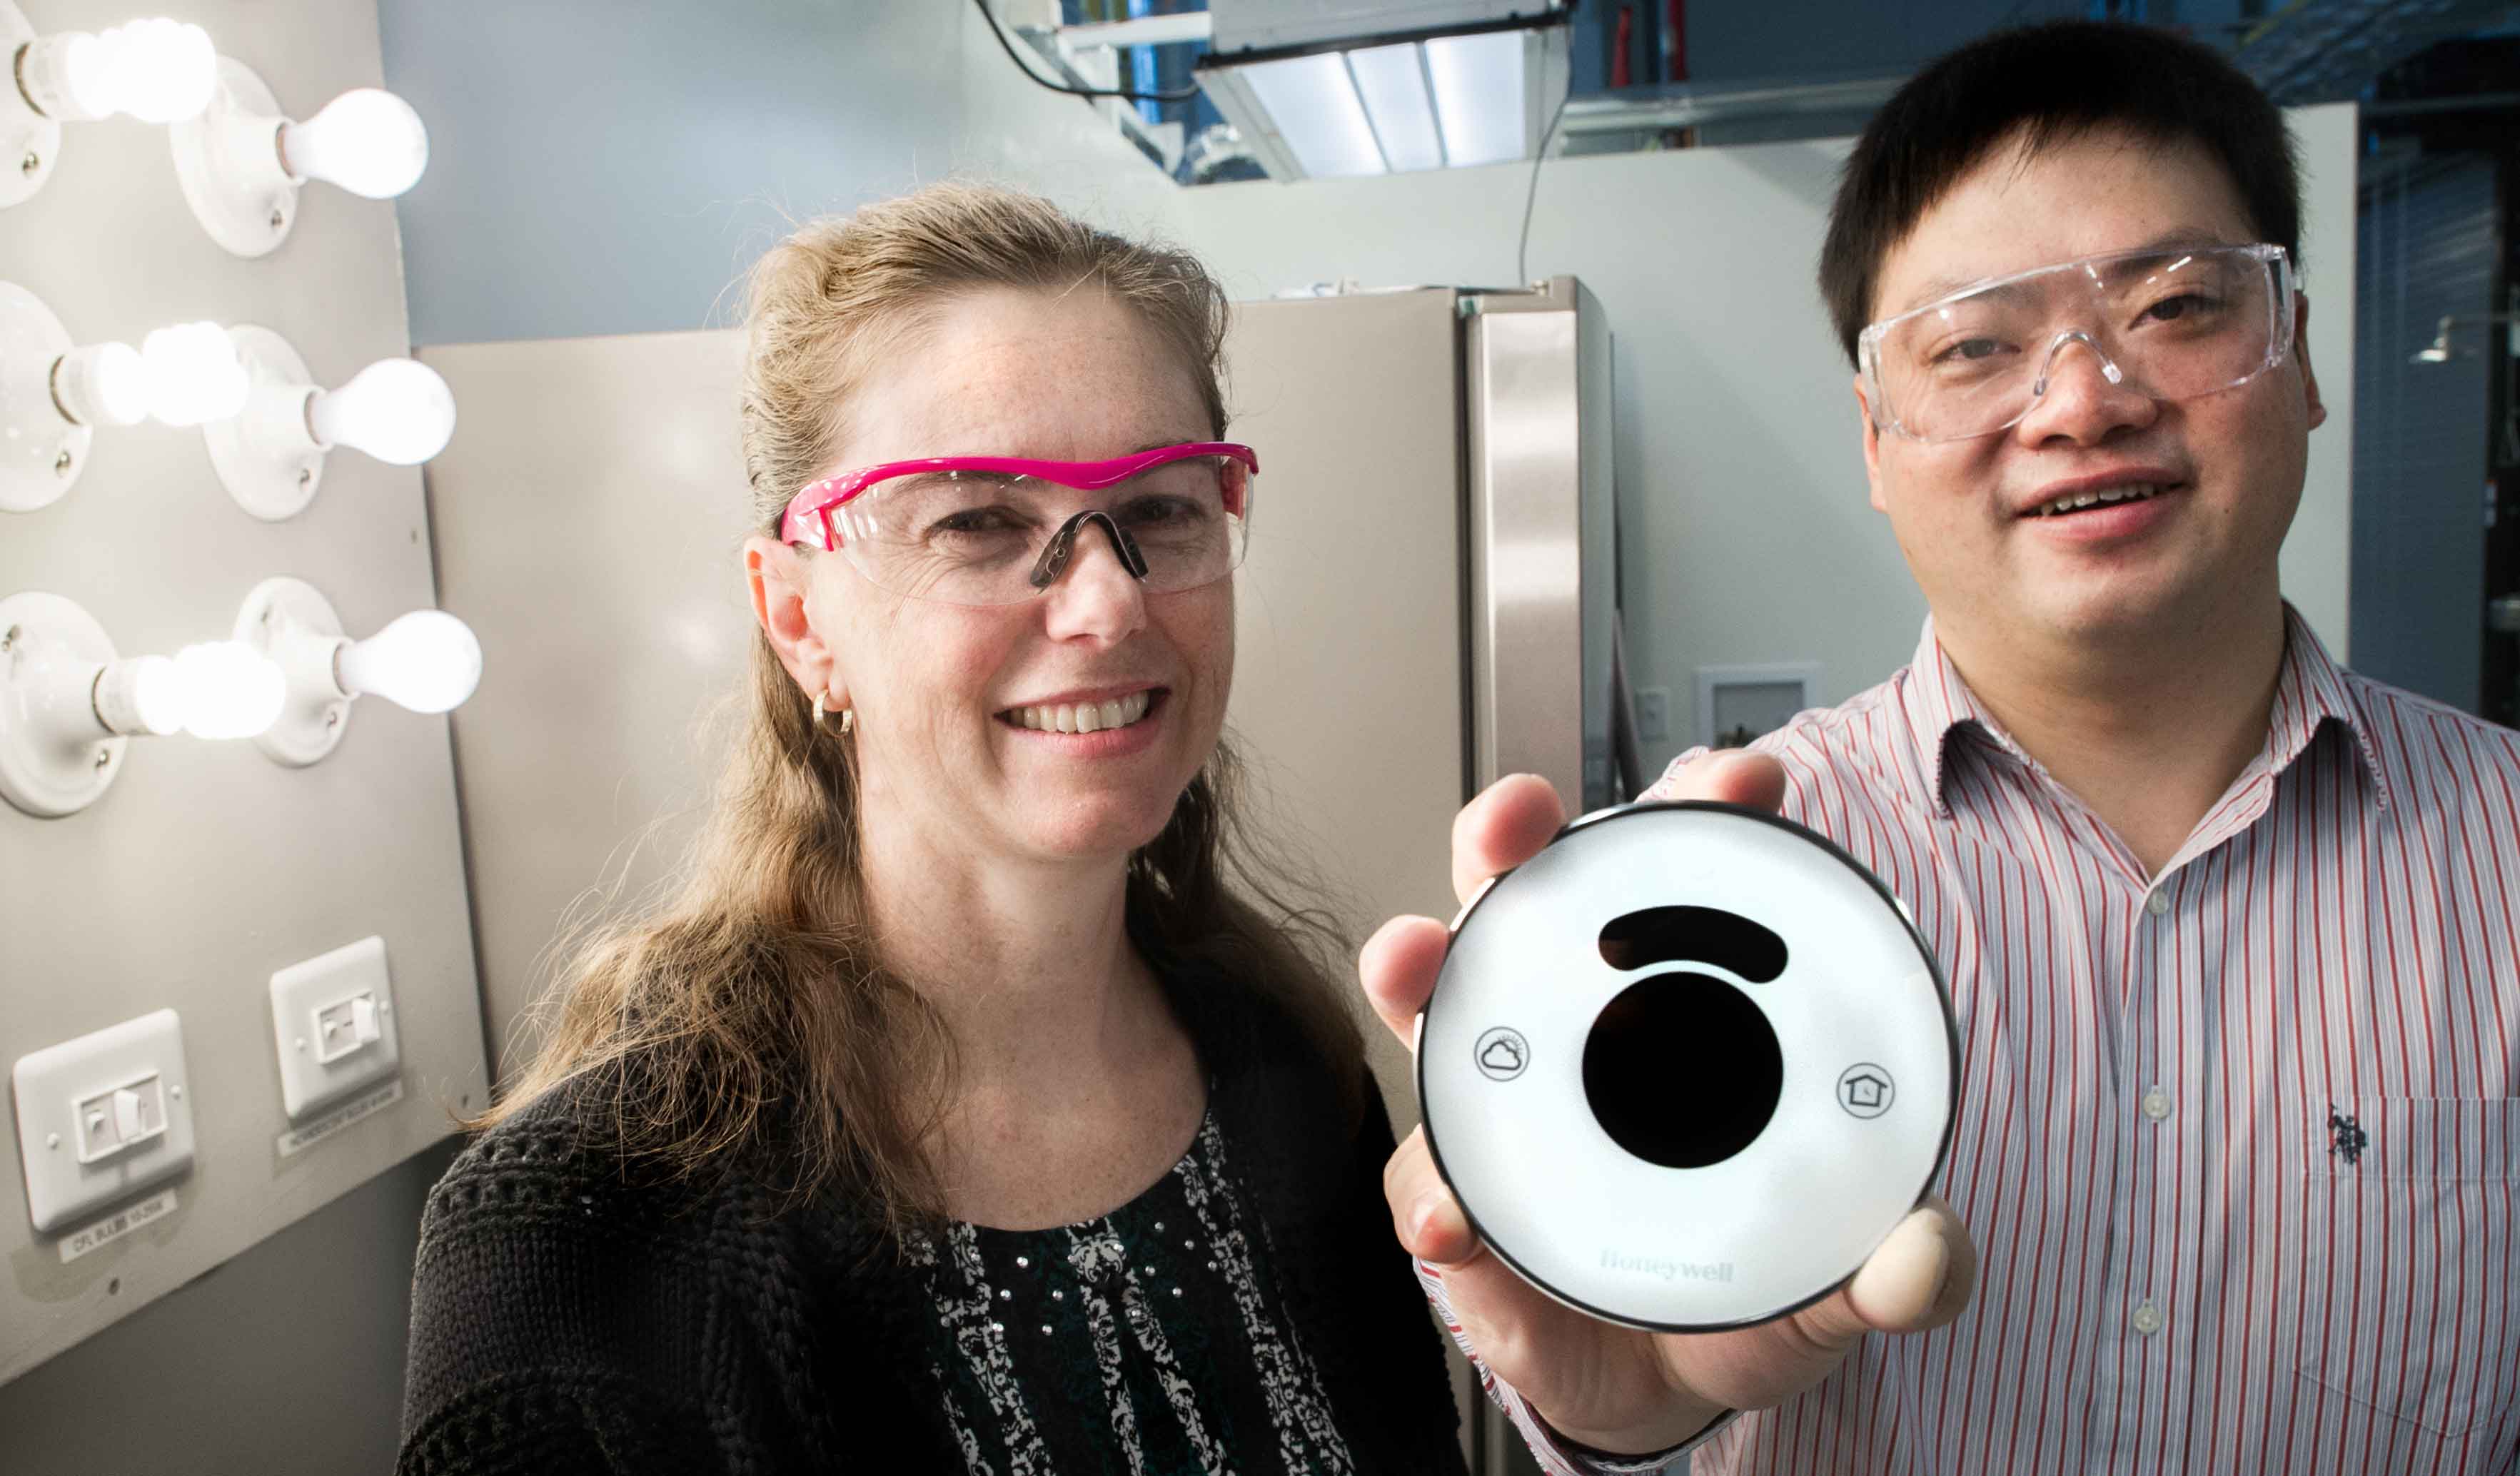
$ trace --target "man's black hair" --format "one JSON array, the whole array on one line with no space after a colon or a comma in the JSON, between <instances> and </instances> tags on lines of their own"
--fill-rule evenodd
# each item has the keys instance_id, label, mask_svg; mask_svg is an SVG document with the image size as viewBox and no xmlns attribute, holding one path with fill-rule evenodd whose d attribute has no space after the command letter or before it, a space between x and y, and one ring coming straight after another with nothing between
<instances>
[{"instance_id":1,"label":"man's black hair","mask_svg":"<svg viewBox=\"0 0 2520 1476\"><path fill-rule=\"evenodd\" d=\"M1871 316L1881 262L1956 183L1994 151L2019 138L2032 154L2102 129L2118 128L2160 147L2192 143L2224 166L2260 239L2285 247L2299 260L2300 194L2294 144L2281 112L2247 75L2207 45L2162 30L2129 23L2069 21L1997 31L1943 57L1903 86L1870 121L1843 169L1819 268L1820 286L1843 347L1853 363L1859 335Z\"/></svg>"}]
</instances>

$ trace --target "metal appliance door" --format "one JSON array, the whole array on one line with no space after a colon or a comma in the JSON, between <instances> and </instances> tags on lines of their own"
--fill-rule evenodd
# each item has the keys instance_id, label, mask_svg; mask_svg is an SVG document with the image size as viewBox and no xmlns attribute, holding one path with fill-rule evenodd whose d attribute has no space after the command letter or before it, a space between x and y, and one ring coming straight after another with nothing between
<instances>
[{"instance_id":1,"label":"metal appliance door","mask_svg":"<svg viewBox=\"0 0 2520 1476\"><path fill-rule=\"evenodd\" d=\"M1598 301L1575 278L1559 277L1533 292L1485 292L1464 298L1468 465L1472 788L1510 773L1538 773L1555 784L1571 816L1610 803L1611 659L1615 598L1609 336Z\"/></svg>"}]
</instances>

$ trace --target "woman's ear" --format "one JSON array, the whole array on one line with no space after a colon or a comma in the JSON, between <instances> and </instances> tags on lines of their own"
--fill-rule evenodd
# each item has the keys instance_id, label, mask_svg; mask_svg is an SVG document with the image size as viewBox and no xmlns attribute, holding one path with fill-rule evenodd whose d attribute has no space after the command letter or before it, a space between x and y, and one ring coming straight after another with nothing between
<instances>
[{"instance_id":1,"label":"woman's ear","mask_svg":"<svg viewBox=\"0 0 2520 1476\"><path fill-rule=\"evenodd\" d=\"M845 694L832 692L833 673L830 649L814 626L808 606L809 571L805 559L794 548L756 534L744 541L743 559L752 606L758 622L787 671L808 696L830 693L830 705L835 709L846 706Z\"/></svg>"}]
</instances>

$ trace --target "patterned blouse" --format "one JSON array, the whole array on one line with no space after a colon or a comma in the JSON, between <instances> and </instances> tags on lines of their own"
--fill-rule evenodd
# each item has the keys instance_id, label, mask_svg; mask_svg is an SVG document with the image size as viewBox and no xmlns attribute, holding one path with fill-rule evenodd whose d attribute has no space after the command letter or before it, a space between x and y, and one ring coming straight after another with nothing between
<instances>
[{"instance_id":1,"label":"patterned blouse","mask_svg":"<svg viewBox=\"0 0 2520 1476\"><path fill-rule=\"evenodd\" d=\"M937 1236L913 1239L910 1260L924 1275L937 1316L925 1355L968 1471L976 1476L1069 1476L1090 1471L1135 1475L1348 1476L1354 1469L1312 1357L1294 1336L1276 1283L1265 1226L1238 1200L1222 1132L1210 1114L1173 1170L1138 1198L1101 1218L1047 1230L1012 1231L954 1222Z\"/></svg>"}]
</instances>

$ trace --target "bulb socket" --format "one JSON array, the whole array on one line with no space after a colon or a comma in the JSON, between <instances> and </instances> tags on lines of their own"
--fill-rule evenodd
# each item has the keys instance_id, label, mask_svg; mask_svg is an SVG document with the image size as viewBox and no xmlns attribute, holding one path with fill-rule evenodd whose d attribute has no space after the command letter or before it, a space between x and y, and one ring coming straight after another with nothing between
<instances>
[{"instance_id":1,"label":"bulb socket","mask_svg":"<svg viewBox=\"0 0 2520 1476\"><path fill-rule=\"evenodd\" d=\"M274 458L295 458L328 450L329 446L314 434L309 413L318 388L302 384L290 385L261 382L254 385L239 418L243 442L254 452Z\"/></svg>"},{"instance_id":2,"label":"bulb socket","mask_svg":"<svg viewBox=\"0 0 2520 1476\"><path fill-rule=\"evenodd\" d=\"M88 426L136 425L147 416L145 398L136 401L126 393L123 403L116 403L116 396L109 392L106 380L118 374L128 379L136 370L136 361L113 367L109 360L132 359L136 353L128 345L112 342L79 346L57 360L52 370L50 387L55 406L72 424Z\"/></svg>"},{"instance_id":3,"label":"bulb socket","mask_svg":"<svg viewBox=\"0 0 2520 1476\"><path fill-rule=\"evenodd\" d=\"M15 78L20 92L39 115L58 121L94 121L105 115L81 108L70 81L72 53L82 45L92 48L98 44L96 37L86 32L70 31L39 36L21 49L16 60Z\"/></svg>"},{"instance_id":4,"label":"bulb socket","mask_svg":"<svg viewBox=\"0 0 2520 1476\"><path fill-rule=\"evenodd\" d=\"M92 691L92 710L96 719L108 732L117 736L166 736L180 729L180 715L164 709L163 693L145 693L144 687L164 683L171 675L166 658L159 655L119 659L104 667L96 674ZM148 709L154 704L161 710L152 714Z\"/></svg>"}]
</instances>

